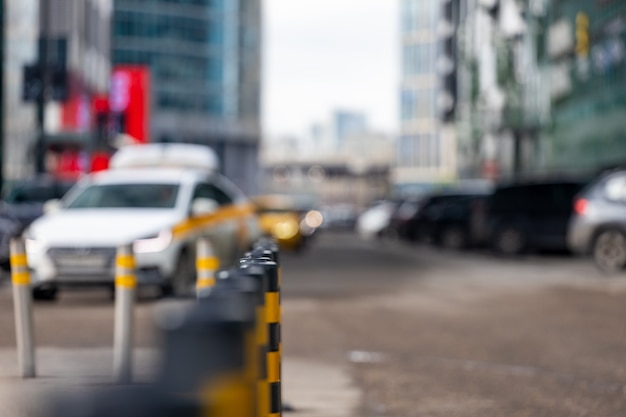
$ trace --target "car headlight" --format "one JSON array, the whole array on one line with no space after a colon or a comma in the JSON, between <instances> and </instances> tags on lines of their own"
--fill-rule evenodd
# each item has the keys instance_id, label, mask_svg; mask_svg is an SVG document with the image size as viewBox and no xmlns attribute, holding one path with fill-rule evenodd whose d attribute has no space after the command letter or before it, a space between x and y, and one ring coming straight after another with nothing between
<instances>
[{"instance_id":1,"label":"car headlight","mask_svg":"<svg viewBox=\"0 0 626 417\"><path fill-rule=\"evenodd\" d=\"M273 225L272 229L272 233L276 238L281 239L288 239L292 238L297 235L299 230L299 226L297 222L290 220L282 221L277 223Z\"/></svg>"},{"instance_id":2,"label":"car headlight","mask_svg":"<svg viewBox=\"0 0 626 417\"><path fill-rule=\"evenodd\" d=\"M133 249L135 253L147 253L160 252L166 249L170 244L172 240L172 234L171 230L165 230L157 234L141 239L135 240L133 244Z\"/></svg>"},{"instance_id":3,"label":"car headlight","mask_svg":"<svg viewBox=\"0 0 626 417\"><path fill-rule=\"evenodd\" d=\"M23 235L24 237L25 249L27 253L39 252L43 250L45 246L43 241L40 239L36 239L30 230L26 230Z\"/></svg>"}]
</instances>

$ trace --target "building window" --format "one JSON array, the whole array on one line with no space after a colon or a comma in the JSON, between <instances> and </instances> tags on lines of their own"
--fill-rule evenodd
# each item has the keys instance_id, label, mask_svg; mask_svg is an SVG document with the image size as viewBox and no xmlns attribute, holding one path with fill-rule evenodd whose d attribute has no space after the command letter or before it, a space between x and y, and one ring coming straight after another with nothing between
<instances>
[{"instance_id":1,"label":"building window","mask_svg":"<svg viewBox=\"0 0 626 417\"><path fill-rule=\"evenodd\" d=\"M434 30L436 26L438 14L439 1L433 0L405 0L402 4L402 26L404 34L420 30Z\"/></svg>"},{"instance_id":2,"label":"building window","mask_svg":"<svg viewBox=\"0 0 626 417\"><path fill-rule=\"evenodd\" d=\"M406 45L403 50L403 70L405 77L428 74L432 74L435 70L436 50L436 45L433 43L422 43L416 44Z\"/></svg>"},{"instance_id":3,"label":"building window","mask_svg":"<svg viewBox=\"0 0 626 417\"><path fill-rule=\"evenodd\" d=\"M427 119L434 118L436 114L436 108L435 91L432 89L422 89L418 90L406 89L402 91L401 104L401 116L403 121L418 119Z\"/></svg>"}]
</instances>

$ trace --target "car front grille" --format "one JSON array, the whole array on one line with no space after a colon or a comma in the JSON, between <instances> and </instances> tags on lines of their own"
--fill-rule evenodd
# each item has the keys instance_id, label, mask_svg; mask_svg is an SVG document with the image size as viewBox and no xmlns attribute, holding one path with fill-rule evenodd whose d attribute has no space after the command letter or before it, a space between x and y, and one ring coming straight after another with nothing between
<instances>
[{"instance_id":1,"label":"car front grille","mask_svg":"<svg viewBox=\"0 0 626 417\"><path fill-rule=\"evenodd\" d=\"M65 273L77 273L100 272L98 273L113 271L116 249L107 247L53 247L48 250L48 254L53 262L60 272Z\"/></svg>"}]
</instances>

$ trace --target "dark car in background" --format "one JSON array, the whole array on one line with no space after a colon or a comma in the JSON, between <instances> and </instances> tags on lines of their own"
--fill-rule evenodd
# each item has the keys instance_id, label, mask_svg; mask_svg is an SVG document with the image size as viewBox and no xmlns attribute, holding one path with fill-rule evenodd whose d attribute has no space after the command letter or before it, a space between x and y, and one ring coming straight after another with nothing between
<instances>
[{"instance_id":1,"label":"dark car in background","mask_svg":"<svg viewBox=\"0 0 626 417\"><path fill-rule=\"evenodd\" d=\"M514 255L530 249L547 250L567 250L567 229L573 210L573 202L574 198L586 184L586 180L576 179L555 179L549 180L525 181L512 184L498 186L489 199L487 212L488 224L488 239L493 249L498 253L506 255Z\"/></svg>"},{"instance_id":2,"label":"dark car in background","mask_svg":"<svg viewBox=\"0 0 626 417\"><path fill-rule=\"evenodd\" d=\"M591 254L599 267L608 272L617 272L626 269L626 169L620 169L602 175L582 190L576 197L572 205L574 212L569 225L568 236L568 245L573 252L586 255Z\"/></svg>"},{"instance_id":3,"label":"dark car in background","mask_svg":"<svg viewBox=\"0 0 626 417\"><path fill-rule=\"evenodd\" d=\"M22 227L25 228L36 219L42 215L44 210L44 206L47 201L61 199L75 183L75 181L60 179L49 177L40 177L34 179L26 180L15 184L5 197L5 201L9 206L13 216L17 218L22 223Z\"/></svg>"},{"instance_id":4,"label":"dark car in background","mask_svg":"<svg viewBox=\"0 0 626 417\"><path fill-rule=\"evenodd\" d=\"M414 241L428 242L443 248L456 250L472 246L480 245L484 240L485 220L485 206L489 193L480 193L463 192L455 193L438 194L427 197L423 200L419 209L406 225L408 237Z\"/></svg>"},{"instance_id":5,"label":"dark car in background","mask_svg":"<svg viewBox=\"0 0 626 417\"><path fill-rule=\"evenodd\" d=\"M382 237L395 239L397 238L409 241L416 241L410 226L411 221L419 211L423 203L423 197L419 196L410 196L396 201L390 213L388 225L382 232Z\"/></svg>"}]
</instances>

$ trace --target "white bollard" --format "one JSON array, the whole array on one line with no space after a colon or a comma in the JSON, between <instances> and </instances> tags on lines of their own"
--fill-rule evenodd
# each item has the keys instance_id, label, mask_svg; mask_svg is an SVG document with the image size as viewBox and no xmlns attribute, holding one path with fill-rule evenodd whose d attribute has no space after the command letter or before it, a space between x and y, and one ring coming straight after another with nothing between
<instances>
[{"instance_id":1,"label":"white bollard","mask_svg":"<svg viewBox=\"0 0 626 417\"><path fill-rule=\"evenodd\" d=\"M117 382L122 383L127 383L131 382L132 374L132 356L134 333L134 308L137 283L135 273L135 260L132 248L132 245L122 245L118 247L116 259L115 294L115 320L114 343L114 372Z\"/></svg>"},{"instance_id":2,"label":"white bollard","mask_svg":"<svg viewBox=\"0 0 626 417\"><path fill-rule=\"evenodd\" d=\"M14 305L16 336L20 376L24 378L31 378L35 377L35 355L33 322L32 295L29 272L24 240L21 238L13 238L10 243L10 258Z\"/></svg>"},{"instance_id":3,"label":"white bollard","mask_svg":"<svg viewBox=\"0 0 626 417\"><path fill-rule=\"evenodd\" d=\"M216 271L219 267L219 260L215 255L212 245L209 239L205 237L198 238L196 251L197 253L196 262L197 278L196 287L197 297L201 298L208 295L215 284L215 275Z\"/></svg>"}]
</instances>

